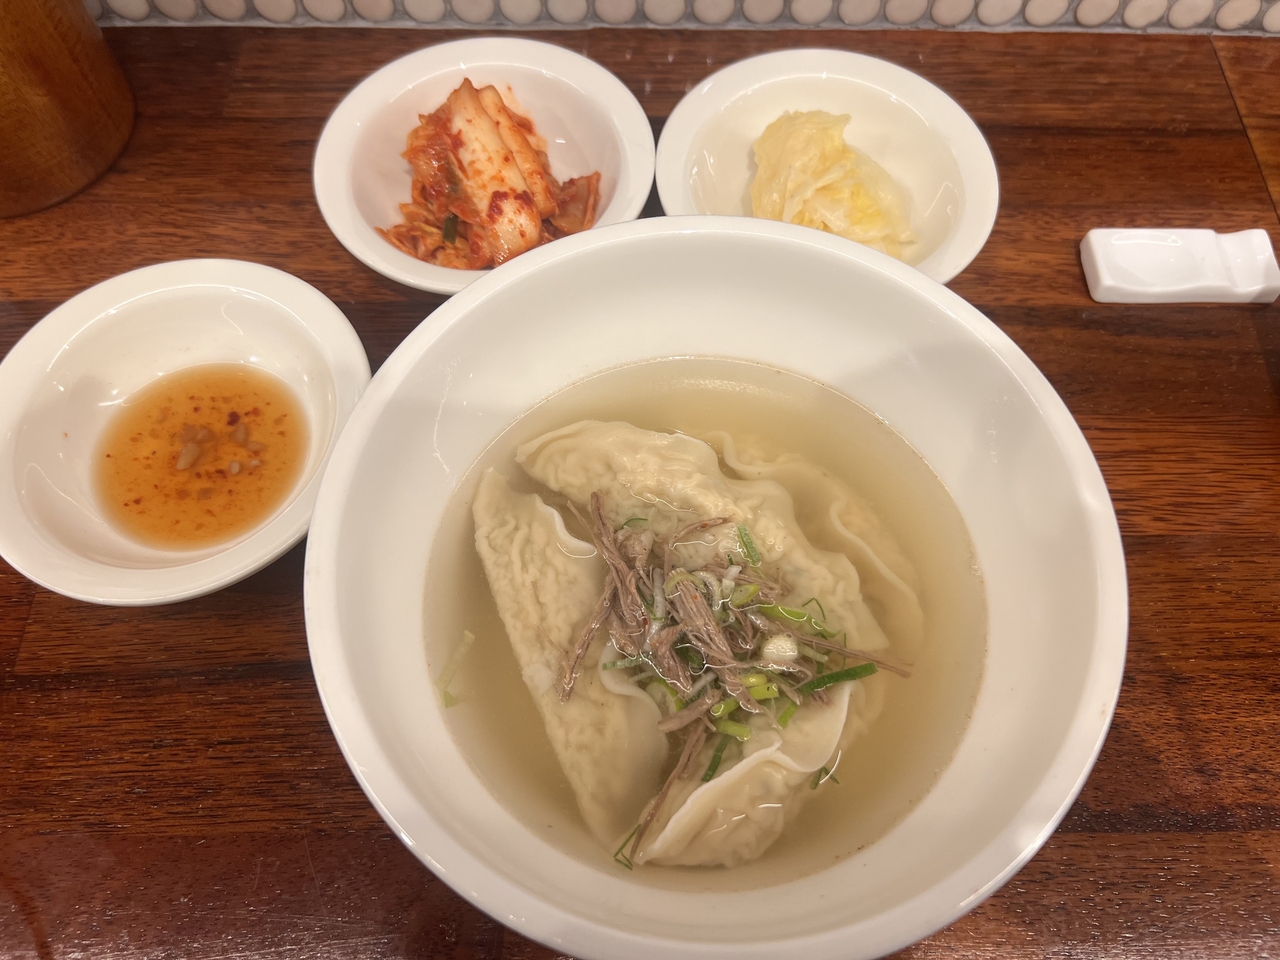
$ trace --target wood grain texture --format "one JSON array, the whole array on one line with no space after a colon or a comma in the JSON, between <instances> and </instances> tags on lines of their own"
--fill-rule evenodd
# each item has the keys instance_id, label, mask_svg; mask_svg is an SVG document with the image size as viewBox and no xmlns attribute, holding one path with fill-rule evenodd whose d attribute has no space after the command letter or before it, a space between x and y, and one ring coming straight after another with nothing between
<instances>
[{"instance_id":1,"label":"wood grain texture","mask_svg":"<svg viewBox=\"0 0 1280 960\"><path fill-rule=\"evenodd\" d=\"M1238 111L1246 128L1260 167L1268 183L1273 201L1280 210L1280 79L1280 51L1275 43L1267 44L1263 38L1214 37L1214 46L1232 90Z\"/></svg>"},{"instance_id":2,"label":"wood grain texture","mask_svg":"<svg viewBox=\"0 0 1280 960\"><path fill-rule=\"evenodd\" d=\"M1100 761L1056 835L1008 885L955 924L902 953L912 958L1242 958L1280 955L1280 352L1280 307L1095 305L1085 291L1076 247L1087 228L1154 224L1268 229L1279 243L1280 99L1275 42L1201 37L825 31L821 41L897 61L939 84L971 112L993 146L1003 186L998 221L987 247L950 286L980 307L1037 362L1081 423L1111 489L1127 552L1133 626L1123 691ZM316 695L303 632L300 547L257 576L214 596L148 611L89 607L37 588L0 562L0 957L408 957L543 960L557 955L478 913L428 872L379 820L341 758ZM0 224L0 352L61 301L99 280L148 263L190 256L241 256L281 267L316 285L350 316L376 367L443 298L403 288L362 267L329 234L311 196L310 163L324 119L351 86L390 59L458 32L378 30L156 29L108 30L110 44L138 92L137 125L129 146L109 175L64 205ZM588 54L622 77L658 127L685 91L719 66L758 52L815 43L808 31L589 30L535 35Z\"/></svg>"}]
</instances>

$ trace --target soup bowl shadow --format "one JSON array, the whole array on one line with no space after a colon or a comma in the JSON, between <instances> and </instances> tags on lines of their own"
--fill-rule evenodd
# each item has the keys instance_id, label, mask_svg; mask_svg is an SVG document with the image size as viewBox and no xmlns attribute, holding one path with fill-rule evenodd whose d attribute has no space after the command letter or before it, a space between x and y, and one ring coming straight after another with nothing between
<instances>
[{"instance_id":1,"label":"soup bowl shadow","mask_svg":"<svg viewBox=\"0 0 1280 960\"><path fill-rule=\"evenodd\" d=\"M1025 354L977 310L921 273L866 248L804 228L739 218L689 217L643 221L604 228L533 251L473 284L426 319L380 369L338 442L319 494L308 545L305 581L308 640L316 679L333 731L356 777L387 823L427 866L475 905L526 935L575 956L764 957L877 957L924 937L974 907L1016 872L1051 834L1082 786L1105 737L1121 683L1127 627L1125 567L1115 516L1098 466L1067 408ZM698 890L665 889L573 845L553 842L499 802L451 737L432 677L443 642L423 608L426 567L451 496L469 467L508 425L546 396L599 371L657 358L705 356L764 363L828 385L882 417L922 456L950 492L967 526L984 579L988 616L986 663L969 724L954 757L926 796L878 840L820 872L781 884L738 891L723 882Z\"/></svg>"}]
</instances>

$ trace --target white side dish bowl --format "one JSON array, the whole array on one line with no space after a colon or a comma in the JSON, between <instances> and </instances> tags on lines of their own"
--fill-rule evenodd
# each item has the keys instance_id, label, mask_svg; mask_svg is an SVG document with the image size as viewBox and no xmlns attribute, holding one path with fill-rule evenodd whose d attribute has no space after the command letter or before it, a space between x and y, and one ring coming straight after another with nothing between
<instances>
[{"instance_id":1,"label":"white side dish bowl","mask_svg":"<svg viewBox=\"0 0 1280 960\"><path fill-rule=\"evenodd\" d=\"M454 294L488 271L455 269L426 263L403 253L379 235L375 228L388 228L402 221L399 205L410 201L411 168L403 157L408 133L419 124L419 115L434 112L466 78L478 87L494 84L507 102L530 120L546 143L552 175L561 182L599 170L601 174L598 226L636 219L648 198L653 181L655 147L652 130L640 104L616 76L586 57L552 44L517 38L478 38L443 43L414 52L381 68L352 90L329 118L318 143L313 172L316 199L328 226L345 248L370 268L402 284L437 293Z\"/></svg>"},{"instance_id":2,"label":"white side dish bowl","mask_svg":"<svg viewBox=\"0 0 1280 960\"><path fill-rule=\"evenodd\" d=\"M665 123L658 145L656 171L658 193L666 214L751 215L750 185L756 171L752 147L768 125L784 113L817 110L852 117L845 131L845 140L882 166L910 198L911 227L918 241L907 261L931 278L945 284L967 266L980 251L996 222L999 188L995 164L986 141L968 114L943 91L909 70L866 55L830 49L801 49L768 53L735 63L708 77L682 99Z\"/></svg>"},{"instance_id":3,"label":"white side dish bowl","mask_svg":"<svg viewBox=\"0 0 1280 960\"><path fill-rule=\"evenodd\" d=\"M0 363L0 554L16 569L39 584L76 599L121 606L168 603L212 592L250 575L284 553L306 534L320 480L334 443L371 375L362 343L342 312L318 290L290 274L259 264L228 260L190 260L157 264L114 277L73 297L34 326ZM94 488L93 455L103 432L122 400L162 375L206 363L243 363L277 376L292 388L308 418L311 442L294 489L269 519L232 541L190 550L160 549L141 544L119 532L104 519Z\"/></svg>"},{"instance_id":4,"label":"white side dish bowl","mask_svg":"<svg viewBox=\"0 0 1280 960\"><path fill-rule=\"evenodd\" d=\"M1079 792L1103 742L1121 682L1127 626L1126 570L1114 513L1098 466L1071 415L1044 377L1010 339L973 307L919 272L874 251L803 227L736 218L688 217L646 220L571 237L525 255L471 286L430 315L383 365L347 426L324 478L308 543L305 583L308 641L317 684L338 742L368 797L407 846L456 891L502 922L561 952L585 958L872 958L900 948L960 917L1009 879L1047 839ZM925 798L881 839L819 873L786 884L734 892L682 892L649 885L611 863L588 863L539 838L493 796L451 737L425 658L424 577L434 537L455 486L488 444L537 401L591 374L628 363L673 356L709 356L763 362L830 385L884 418L924 457L951 493L968 527L985 580L989 626L985 672L969 726L954 758Z\"/></svg>"}]
</instances>

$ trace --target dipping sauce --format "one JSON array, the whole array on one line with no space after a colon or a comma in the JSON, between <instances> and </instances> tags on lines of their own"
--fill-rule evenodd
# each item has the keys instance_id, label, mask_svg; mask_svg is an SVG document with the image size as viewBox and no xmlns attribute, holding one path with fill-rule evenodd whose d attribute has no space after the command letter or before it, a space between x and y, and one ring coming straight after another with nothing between
<instances>
[{"instance_id":1,"label":"dipping sauce","mask_svg":"<svg viewBox=\"0 0 1280 960\"><path fill-rule=\"evenodd\" d=\"M309 429L302 406L290 387L279 378L244 363L205 364L163 376L128 396L105 431L96 455L95 478L100 503L106 518L124 534L150 545L166 548L195 548L235 537L269 518L293 489L308 451Z\"/></svg>"}]
</instances>

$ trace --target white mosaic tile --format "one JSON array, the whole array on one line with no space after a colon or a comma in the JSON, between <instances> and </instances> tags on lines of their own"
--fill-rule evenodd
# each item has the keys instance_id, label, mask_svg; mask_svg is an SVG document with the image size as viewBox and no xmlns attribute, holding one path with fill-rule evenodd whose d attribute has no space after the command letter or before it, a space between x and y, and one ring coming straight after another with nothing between
<instances>
[{"instance_id":1,"label":"white mosaic tile","mask_svg":"<svg viewBox=\"0 0 1280 960\"><path fill-rule=\"evenodd\" d=\"M1116 16L1120 6L1120 0L1080 0L1075 11L1075 20L1081 25L1087 27L1095 27L1106 23Z\"/></svg>"},{"instance_id":2,"label":"white mosaic tile","mask_svg":"<svg viewBox=\"0 0 1280 960\"><path fill-rule=\"evenodd\" d=\"M884 14L887 20L894 25L903 26L915 23L921 19L927 8L928 0L886 0Z\"/></svg>"},{"instance_id":3,"label":"white mosaic tile","mask_svg":"<svg viewBox=\"0 0 1280 960\"><path fill-rule=\"evenodd\" d=\"M248 8L246 0L203 0L203 4L206 10L218 19L226 21L237 21L245 17Z\"/></svg>"},{"instance_id":4,"label":"white mosaic tile","mask_svg":"<svg viewBox=\"0 0 1280 960\"><path fill-rule=\"evenodd\" d=\"M1028 0L1023 12L1024 19L1033 26L1042 27L1055 24L1064 17L1070 7L1070 0Z\"/></svg>"},{"instance_id":5,"label":"white mosaic tile","mask_svg":"<svg viewBox=\"0 0 1280 960\"><path fill-rule=\"evenodd\" d=\"M104 25L233 23L298 25L393 26L432 25L459 28L479 26L548 28L612 25L751 28L794 27L822 28L851 26L872 29L1038 30L1114 32L1280 34L1280 0L82 0L90 15Z\"/></svg>"},{"instance_id":6,"label":"white mosaic tile","mask_svg":"<svg viewBox=\"0 0 1280 960\"><path fill-rule=\"evenodd\" d=\"M771 24L781 16L784 4L782 0L742 0L742 12L745 18L752 23L759 25Z\"/></svg>"},{"instance_id":7,"label":"white mosaic tile","mask_svg":"<svg viewBox=\"0 0 1280 960\"><path fill-rule=\"evenodd\" d=\"M153 0L154 6L159 13L172 20L182 22L187 22L193 20L199 15L201 8L197 0Z\"/></svg>"},{"instance_id":8,"label":"white mosaic tile","mask_svg":"<svg viewBox=\"0 0 1280 960\"><path fill-rule=\"evenodd\" d=\"M312 17L321 22L336 22L344 18L347 11L345 0L301 0L307 13Z\"/></svg>"},{"instance_id":9,"label":"white mosaic tile","mask_svg":"<svg viewBox=\"0 0 1280 960\"><path fill-rule=\"evenodd\" d=\"M701 23L709 25L722 25L732 18L736 10L735 0L693 0L693 11L695 16ZM599 2L596 9L599 10Z\"/></svg>"},{"instance_id":10,"label":"white mosaic tile","mask_svg":"<svg viewBox=\"0 0 1280 960\"><path fill-rule=\"evenodd\" d=\"M644 15L649 22L659 25L670 25L679 22L684 16L686 12L686 5L684 0L644 0L642 8Z\"/></svg>"},{"instance_id":11,"label":"white mosaic tile","mask_svg":"<svg viewBox=\"0 0 1280 960\"><path fill-rule=\"evenodd\" d=\"M1129 0L1123 10L1123 21L1125 25L1133 29L1143 29L1157 22L1165 15L1168 4L1167 0Z\"/></svg>"},{"instance_id":12,"label":"white mosaic tile","mask_svg":"<svg viewBox=\"0 0 1280 960\"><path fill-rule=\"evenodd\" d=\"M546 5L547 12L557 24L572 25L584 22L589 12L589 5L587 0L547 0Z\"/></svg>"},{"instance_id":13,"label":"white mosaic tile","mask_svg":"<svg viewBox=\"0 0 1280 960\"><path fill-rule=\"evenodd\" d=\"M881 13L881 5L880 0L841 0L838 10L841 21L848 25L861 26L871 23Z\"/></svg>"},{"instance_id":14,"label":"white mosaic tile","mask_svg":"<svg viewBox=\"0 0 1280 960\"><path fill-rule=\"evenodd\" d=\"M107 0L107 5L111 12L128 21L142 21L152 13L149 0Z\"/></svg>"},{"instance_id":15,"label":"white mosaic tile","mask_svg":"<svg viewBox=\"0 0 1280 960\"><path fill-rule=\"evenodd\" d=\"M790 11L793 20L802 25L811 26L824 22L830 17L834 5L832 0L791 0Z\"/></svg>"},{"instance_id":16,"label":"white mosaic tile","mask_svg":"<svg viewBox=\"0 0 1280 960\"><path fill-rule=\"evenodd\" d=\"M298 6L295 0L253 0L253 5L257 13L273 23L286 23L294 19L298 13Z\"/></svg>"},{"instance_id":17,"label":"white mosaic tile","mask_svg":"<svg viewBox=\"0 0 1280 960\"><path fill-rule=\"evenodd\" d=\"M930 13L934 22L942 26L955 26L969 19L973 13L975 6L974 0L934 0Z\"/></svg>"},{"instance_id":18,"label":"white mosaic tile","mask_svg":"<svg viewBox=\"0 0 1280 960\"><path fill-rule=\"evenodd\" d=\"M1216 24L1220 29L1228 31L1237 30L1255 20L1261 10L1261 0L1228 0L1219 9L1216 16Z\"/></svg>"},{"instance_id":19,"label":"white mosaic tile","mask_svg":"<svg viewBox=\"0 0 1280 960\"><path fill-rule=\"evenodd\" d=\"M1013 21L1022 10L1022 0L980 0L977 9L977 15L980 22L987 26L1002 26Z\"/></svg>"},{"instance_id":20,"label":"white mosaic tile","mask_svg":"<svg viewBox=\"0 0 1280 960\"><path fill-rule=\"evenodd\" d=\"M595 11L597 16L602 22L612 25L620 25L631 21L636 15L638 8L637 0L595 0Z\"/></svg>"},{"instance_id":21,"label":"white mosaic tile","mask_svg":"<svg viewBox=\"0 0 1280 960\"><path fill-rule=\"evenodd\" d=\"M450 0L449 4L452 12L458 19L472 25L484 23L493 17L495 10L494 0Z\"/></svg>"},{"instance_id":22,"label":"white mosaic tile","mask_svg":"<svg viewBox=\"0 0 1280 960\"><path fill-rule=\"evenodd\" d=\"M523 26L534 22L542 15L543 11L541 0L499 0L499 11L504 18L514 24Z\"/></svg>"},{"instance_id":23,"label":"white mosaic tile","mask_svg":"<svg viewBox=\"0 0 1280 960\"><path fill-rule=\"evenodd\" d=\"M353 8L356 14L366 20L373 22L380 22L387 21L394 17L396 12L394 0L353 0Z\"/></svg>"},{"instance_id":24,"label":"white mosaic tile","mask_svg":"<svg viewBox=\"0 0 1280 960\"><path fill-rule=\"evenodd\" d=\"M423 23L435 23L443 19L447 11L445 0L404 0L405 11L412 20Z\"/></svg>"},{"instance_id":25,"label":"white mosaic tile","mask_svg":"<svg viewBox=\"0 0 1280 960\"><path fill-rule=\"evenodd\" d=\"M1214 5L1213 0L1175 0L1169 11L1168 18L1169 25L1177 29L1186 29L1198 26L1206 21L1212 13Z\"/></svg>"}]
</instances>

